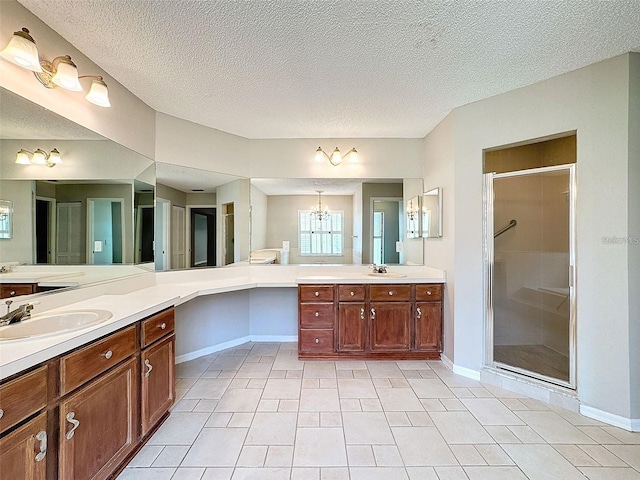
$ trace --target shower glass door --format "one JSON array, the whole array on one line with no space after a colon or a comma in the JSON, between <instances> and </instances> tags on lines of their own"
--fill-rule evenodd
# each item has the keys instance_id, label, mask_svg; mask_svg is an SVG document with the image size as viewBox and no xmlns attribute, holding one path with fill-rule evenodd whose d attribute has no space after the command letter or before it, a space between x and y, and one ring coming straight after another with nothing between
<instances>
[{"instance_id":1,"label":"shower glass door","mask_svg":"<svg viewBox=\"0 0 640 480\"><path fill-rule=\"evenodd\" d=\"M573 206L574 202L574 165L541 168L497 174L486 174L487 206L487 238L489 285L488 311L490 342L488 355L489 365L561 385L575 388L575 315Z\"/></svg>"}]
</instances>

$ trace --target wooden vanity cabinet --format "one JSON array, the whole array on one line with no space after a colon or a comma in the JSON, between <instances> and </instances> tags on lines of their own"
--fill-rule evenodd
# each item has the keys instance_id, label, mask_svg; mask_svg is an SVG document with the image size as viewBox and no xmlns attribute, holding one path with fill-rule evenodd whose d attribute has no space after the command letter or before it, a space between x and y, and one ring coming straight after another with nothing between
<instances>
[{"instance_id":1,"label":"wooden vanity cabinet","mask_svg":"<svg viewBox=\"0 0 640 480\"><path fill-rule=\"evenodd\" d=\"M367 309L365 301L366 295L366 290L365 285L338 285L338 294L337 339L337 350L340 352L363 352L366 347L366 325L368 317Z\"/></svg>"},{"instance_id":2,"label":"wooden vanity cabinet","mask_svg":"<svg viewBox=\"0 0 640 480\"><path fill-rule=\"evenodd\" d=\"M342 358L389 359L440 359L442 340L442 298L443 284L391 284L345 285L299 285L299 358ZM334 317L329 316L333 310Z\"/></svg>"},{"instance_id":3,"label":"wooden vanity cabinet","mask_svg":"<svg viewBox=\"0 0 640 480\"><path fill-rule=\"evenodd\" d=\"M14 283L16 284L8 283L2 283L0 286L0 299L4 298L8 298L31 294L36 293L37 289L37 284L33 283Z\"/></svg>"},{"instance_id":4,"label":"wooden vanity cabinet","mask_svg":"<svg viewBox=\"0 0 640 480\"><path fill-rule=\"evenodd\" d=\"M142 350L140 360L141 409L141 436L145 437L168 411L175 400L175 358L174 311L171 309L143 321L141 327L141 344Z\"/></svg>"},{"instance_id":5,"label":"wooden vanity cabinet","mask_svg":"<svg viewBox=\"0 0 640 480\"><path fill-rule=\"evenodd\" d=\"M106 479L135 447L138 441L137 419L138 415L138 359L133 357L120 366L107 373L62 401L59 408L59 479Z\"/></svg>"},{"instance_id":6,"label":"wooden vanity cabinet","mask_svg":"<svg viewBox=\"0 0 640 480\"><path fill-rule=\"evenodd\" d=\"M47 479L47 463L46 459L48 442L47 413L43 412L20 427L0 439L0 479L43 480Z\"/></svg>"}]
</instances>

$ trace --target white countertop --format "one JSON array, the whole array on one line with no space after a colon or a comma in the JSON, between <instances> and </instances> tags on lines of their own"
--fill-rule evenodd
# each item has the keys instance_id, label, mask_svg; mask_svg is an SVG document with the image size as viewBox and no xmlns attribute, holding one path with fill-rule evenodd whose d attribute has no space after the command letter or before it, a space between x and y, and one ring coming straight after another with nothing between
<instances>
[{"instance_id":1,"label":"white countertop","mask_svg":"<svg viewBox=\"0 0 640 480\"><path fill-rule=\"evenodd\" d=\"M47 303L55 304L54 300L57 293L37 298L43 303L35 308L34 314L61 312L67 310L102 309L110 311L113 316L105 322L82 330L47 337L0 342L0 380L78 347L140 320L171 306L182 304L196 297L261 287L278 288L294 288L303 283L445 283L445 276L443 271L427 267L392 267L390 271L406 274L401 278L374 277L367 275L368 268L363 266L325 267L307 267L295 266L261 265L243 267L161 272L155 274L155 285L133 290L129 293L92 296L88 289L79 289L69 294L78 297L84 294L85 298L66 303L62 308L47 308ZM15 303L21 303L19 296ZM130 278L127 285L133 284Z\"/></svg>"}]
</instances>

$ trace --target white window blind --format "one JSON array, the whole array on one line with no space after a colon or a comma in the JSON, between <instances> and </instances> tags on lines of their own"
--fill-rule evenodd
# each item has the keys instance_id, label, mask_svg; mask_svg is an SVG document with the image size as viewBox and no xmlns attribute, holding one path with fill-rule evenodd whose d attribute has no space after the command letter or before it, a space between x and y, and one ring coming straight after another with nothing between
<instances>
[{"instance_id":1,"label":"white window blind","mask_svg":"<svg viewBox=\"0 0 640 480\"><path fill-rule=\"evenodd\" d=\"M301 211L299 213L299 236L300 254L303 256L341 256L343 253L343 225L344 215L343 211L332 211L329 215L324 217L320 220L309 211Z\"/></svg>"}]
</instances>

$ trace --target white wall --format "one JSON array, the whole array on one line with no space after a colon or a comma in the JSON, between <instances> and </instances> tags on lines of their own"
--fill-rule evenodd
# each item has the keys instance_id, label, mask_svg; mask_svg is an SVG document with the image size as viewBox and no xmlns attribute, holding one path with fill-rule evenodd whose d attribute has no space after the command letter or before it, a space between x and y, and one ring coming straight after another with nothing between
<instances>
[{"instance_id":1,"label":"white wall","mask_svg":"<svg viewBox=\"0 0 640 480\"><path fill-rule=\"evenodd\" d=\"M280 245L267 245L267 222L268 211L267 196L259 189L252 185L251 188L251 250L258 250L268 248L274 248L282 246Z\"/></svg>"},{"instance_id":2,"label":"white wall","mask_svg":"<svg viewBox=\"0 0 640 480\"><path fill-rule=\"evenodd\" d=\"M363 191L362 184L360 184L354 193L352 202L353 206L353 255L352 260L353 264L362 264L363 256L362 250L363 222Z\"/></svg>"},{"instance_id":3,"label":"white wall","mask_svg":"<svg viewBox=\"0 0 640 480\"><path fill-rule=\"evenodd\" d=\"M428 264L447 270L448 289L453 291L455 364L476 371L482 369L484 348L484 315L482 162L484 149L576 130L578 157L577 271L578 305L578 389L580 401L584 404L626 418L631 418L631 397L629 282L627 249L604 244L601 237L627 231L630 198L628 192L629 159L628 154L629 121L628 114L629 55L623 55L546 81L458 108L426 137L425 182L427 189L437 185L444 186L445 237L441 240L444 261L437 261L432 242L425 242L425 258ZM451 341L446 341L446 353L450 355ZM453 177L455 192L448 184ZM449 275L452 266L455 277Z\"/></svg>"},{"instance_id":4,"label":"white wall","mask_svg":"<svg viewBox=\"0 0 640 480\"><path fill-rule=\"evenodd\" d=\"M34 220L33 215L35 188L35 182L27 181L8 181L0 180L0 200L13 201L13 234L11 239L0 239L0 262L8 262L33 263L34 248L33 241Z\"/></svg>"},{"instance_id":5,"label":"white wall","mask_svg":"<svg viewBox=\"0 0 640 480\"><path fill-rule=\"evenodd\" d=\"M3 48L9 41L14 31L27 27L36 42L41 59L52 60L55 56L67 54L71 56L81 75L102 75L109 88L111 108L98 107L86 101L82 92L70 92L60 88L52 89L45 88L37 81L32 72L4 60L0 61L0 85L17 94L150 158L154 158L155 140L155 111L117 82L104 71L34 15L14 0L3 0L0 4L0 44ZM89 89L89 84L82 84L85 89Z\"/></svg>"},{"instance_id":6,"label":"white wall","mask_svg":"<svg viewBox=\"0 0 640 480\"><path fill-rule=\"evenodd\" d=\"M403 245L404 253L400 256L402 263L419 265L423 264L423 242L422 238L412 239L404 238ZM412 198L416 196L421 197L424 191L423 188L423 181L419 178L405 178L403 181L403 196L404 206ZM400 236L406 236L406 232L405 234ZM406 226L406 221L404 223Z\"/></svg>"}]
</instances>

